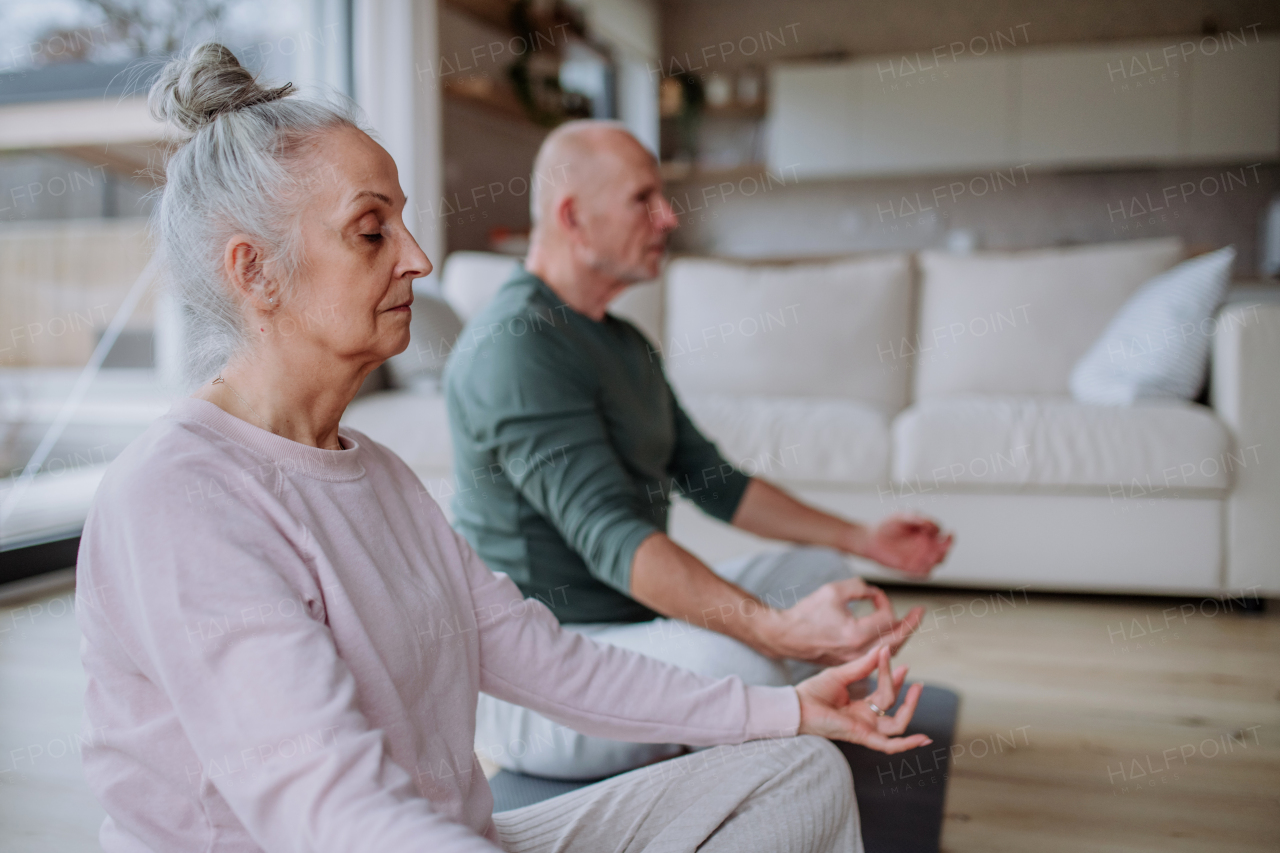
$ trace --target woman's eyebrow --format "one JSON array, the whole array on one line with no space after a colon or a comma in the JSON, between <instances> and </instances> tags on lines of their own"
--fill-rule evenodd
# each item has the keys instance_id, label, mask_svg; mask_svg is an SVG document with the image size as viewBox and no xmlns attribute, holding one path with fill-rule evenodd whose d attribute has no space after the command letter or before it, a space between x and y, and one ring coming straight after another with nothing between
<instances>
[{"instance_id":1,"label":"woman's eyebrow","mask_svg":"<svg viewBox=\"0 0 1280 853\"><path fill-rule=\"evenodd\" d=\"M380 200L390 206L392 203L389 197L381 193L369 190L364 190L357 192L352 198L352 202L364 196L371 196Z\"/></svg>"}]
</instances>

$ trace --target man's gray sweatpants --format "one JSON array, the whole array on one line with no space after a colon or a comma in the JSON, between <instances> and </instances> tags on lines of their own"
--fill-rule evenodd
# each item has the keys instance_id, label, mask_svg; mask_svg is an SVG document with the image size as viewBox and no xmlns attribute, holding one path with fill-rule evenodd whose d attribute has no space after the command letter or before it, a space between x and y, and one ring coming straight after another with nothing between
<instances>
[{"instance_id":1,"label":"man's gray sweatpants","mask_svg":"<svg viewBox=\"0 0 1280 853\"><path fill-rule=\"evenodd\" d=\"M506 769L548 778L576 780L598 779L678 755L688 750L683 745L627 743L582 735L523 707L480 694L477 712L476 751ZM591 637L596 641L633 650L710 677L739 676L748 684L783 686L799 682L820 668L803 662L772 660L724 634L679 620L662 618L642 623L567 624L563 627ZM716 573L757 596L770 607L785 609L826 583L854 576L845 558L833 550L814 547L794 547L726 561L714 567ZM717 615L708 612L707 621L713 623Z\"/></svg>"}]
</instances>

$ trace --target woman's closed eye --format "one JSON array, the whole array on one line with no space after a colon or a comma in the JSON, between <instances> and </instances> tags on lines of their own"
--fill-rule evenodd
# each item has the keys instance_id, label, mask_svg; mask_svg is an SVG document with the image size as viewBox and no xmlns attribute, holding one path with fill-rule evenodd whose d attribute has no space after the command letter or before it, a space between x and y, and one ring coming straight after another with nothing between
<instances>
[{"instance_id":1,"label":"woman's closed eye","mask_svg":"<svg viewBox=\"0 0 1280 853\"><path fill-rule=\"evenodd\" d=\"M369 244L377 244L383 241L386 223L374 211L367 211L354 222L355 233Z\"/></svg>"}]
</instances>

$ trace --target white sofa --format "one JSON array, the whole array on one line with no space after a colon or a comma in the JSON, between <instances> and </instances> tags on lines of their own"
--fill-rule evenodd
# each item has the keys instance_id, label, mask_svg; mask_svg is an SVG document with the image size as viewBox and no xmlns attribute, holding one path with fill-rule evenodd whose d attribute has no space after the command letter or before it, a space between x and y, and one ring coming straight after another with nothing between
<instances>
[{"instance_id":1,"label":"white sofa","mask_svg":"<svg viewBox=\"0 0 1280 853\"><path fill-rule=\"evenodd\" d=\"M1151 240L1019 253L889 254L772 264L677 257L660 280L628 290L611 308L649 334L687 411L731 460L830 510L868 521L905 508L929 514L957 533L954 550L933 581L952 586L1115 592L1280 596L1280 303L1230 303L1209 325L1168 334L1212 334L1212 408L1179 400L1115 408L1077 404L1066 389L1070 369L1137 286L1180 260L1184 248L1175 240ZM446 410L438 390L420 383L412 390L382 391L355 401L345 420L403 454L447 510L453 482ZM500 256L460 252L446 260L443 295L464 321L485 304L516 263ZM708 561L777 545L737 531L680 502L673 513L672 536Z\"/></svg>"}]
</instances>

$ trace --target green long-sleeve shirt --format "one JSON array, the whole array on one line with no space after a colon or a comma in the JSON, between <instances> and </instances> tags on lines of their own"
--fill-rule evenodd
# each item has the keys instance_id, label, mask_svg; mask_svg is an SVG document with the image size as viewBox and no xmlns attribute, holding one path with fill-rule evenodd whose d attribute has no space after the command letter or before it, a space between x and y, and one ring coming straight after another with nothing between
<instances>
[{"instance_id":1,"label":"green long-sleeve shirt","mask_svg":"<svg viewBox=\"0 0 1280 853\"><path fill-rule=\"evenodd\" d=\"M629 596L632 560L639 543L654 532L665 531L672 494L678 491L715 518L730 521L749 481L695 427L674 398L655 350L633 324L609 315L599 323L572 310L539 278L523 270L503 286L490 304L466 325L446 366L445 380L458 490L453 499L456 525L491 569L507 573L527 596L545 601L562 622L644 621L658 615Z\"/></svg>"}]
</instances>

